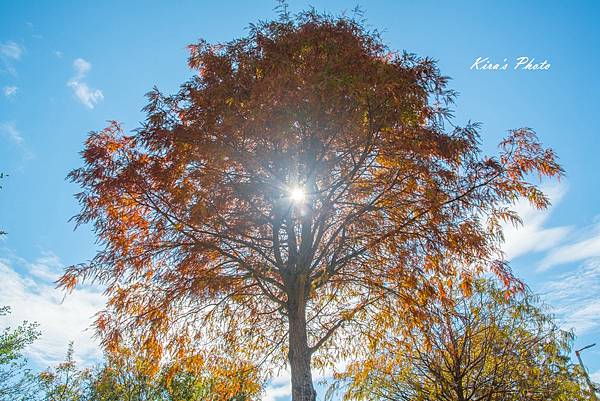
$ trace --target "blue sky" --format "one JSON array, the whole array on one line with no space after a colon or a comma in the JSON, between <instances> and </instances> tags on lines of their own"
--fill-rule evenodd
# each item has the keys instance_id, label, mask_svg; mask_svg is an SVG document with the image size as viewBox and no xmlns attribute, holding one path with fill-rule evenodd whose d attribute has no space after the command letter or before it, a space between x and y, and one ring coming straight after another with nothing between
<instances>
[{"instance_id":1,"label":"blue sky","mask_svg":"<svg viewBox=\"0 0 600 401\"><path fill-rule=\"evenodd\" d=\"M25 319L40 321L44 337L30 352L31 363L41 367L63 356L68 341L73 339L79 359L90 360L100 355L86 327L103 300L96 288L84 287L62 301L64 295L54 290L52 283L65 265L83 262L94 255L94 237L86 227L75 231L68 219L79 211L73 195L79 189L65 180L67 172L80 165L79 154L88 131L102 129L110 118L122 121L127 129L134 129L143 118L144 94L155 85L171 93L191 74L186 65L186 45L202 37L210 42L228 40L245 34L248 23L274 17L274 1L202 3L198 1L23 2L0 0L0 170L11 175L3 180L0 195L0 226L10 234L0 241L0 303L13 305L12 323ZM534 127L544 143L556 150L568 175L564 181L545 184L555 204L543 214L520 204L526 227L507 231L506 253L511 257L513 269L552 306L562 325L577 332L576 348L600 340L600 191L597 173L600 169L600 143L595 118L598 106L600 50L596 43L600 37L600 2L507 1L495 4L469 0L458 3L383 1L362 2L320 1L289 1L292 12L312 4L318 9L337 13L361 3L369 24L383 31L384 40L393 48L436 58L443 73L452 77L451 87L460 92L455 108L456 122L479 121L483 123L483 148L490 154L509 128ZM517 56L550 62L550 70L534 71L513 68ZM470 68L477 57L488 57L494 63L510 65L505 71L485 71ZM600 380L600 345L583 354L590 371ZM285 399L287 390L283 379L270 390L270 399Z\"/></svg>"}]
</instances>

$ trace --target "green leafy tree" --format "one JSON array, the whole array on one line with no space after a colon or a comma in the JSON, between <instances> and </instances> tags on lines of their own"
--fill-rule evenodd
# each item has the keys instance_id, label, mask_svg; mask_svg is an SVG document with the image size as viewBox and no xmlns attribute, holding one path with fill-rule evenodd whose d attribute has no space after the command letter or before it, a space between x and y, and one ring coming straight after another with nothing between
<instances>
[{"instance_id":1,"label":"green leafy tree","mask_svg":"<svg viewBox=\"0 0 600 401\"><path fill-rule=\"evenodd\" d=\"M242 401L256 399L262 388L256 381L254 377L246 372L228 372L234 375L241 374L245 376L233 380L229 377L218 377L210 375L206 372L183 370L176 364L165 365L159 369L155 364L139 355L130 348L121 348L118 352L105 355L105 362L94 370L90 386L89 400L98 401Z\"/></svg>"},{"instance_id":2,"label":"green leafy tree","mask_svg":"<svg viewBox=\"0 0 600 401\"><path fill-rule=\"evenodd\" d=\"M89 400L90 389L90 385L92 378L92 370L87 368L83 369L79 369L73 356L73 344L70 342L65 360L55 367L47 369L39 374L39 395L43 401L82 401Z\"/></svg>"},{"instance_id":3,"label":"green leafy tree","mask_svg":"<svg viewBox=\"0 0 600 401\"><path fill-rule=\"evenodd\" d=\"M99 401L114 401L161 400L160 391L157 387L155 377L147 371L142 360L134 357L129 353L122 353L127 350L123 350L119 355L107 355L104 363L95 368L90 389L90 398Z\"/></svg>"},{"instance_id":4,"label":"green leafy tree","mask_svg":"<svg viewBox=\"0 0 600 401\"><path fill-rule=\"evenodd\" d=\"M391 328L388 337L372 344L373 354L369 357L351 364L346 371L337 375L337 381L332 390L344 389L345 399L360 400L434 401L565 401L588 400L585 383L580 367L571 363L569 356L573 339L572 333L560 330L549 315L538 304L537 298L528 292L509 297L492 282L476 281L473 296L464 296L458 291L453 292L454 303L436 303L430 306L430 318L417 329L402 332Z\"/></svg>"},{"instance_id":5,"label":"green leafy tree","mask_svg":"<svg viewBox=\"0 0 600 401\"><path fill-rule=\"evenodd\" d=\"M0 334L0 401L30 400L35 387L35 383L34 376L27 367L27 362L23 355L24 350L39 337L40 334L37 329L38 325L34 323L23 322L21 325L14 329L7 327ZM0 316L5 316L11 312L8 306L0 307Z\"/></svg>"},{"instance_id":6,"label":"green leafy tree","mask_svg":"<svg viewBox=\"0 0 600 401\"><path fill-rule=\"evenodd\" d=\"M161 400L168 401L247 401L260 399L260 397L262 387L257 385L250 377L235 380L235 382L245 384L241 387L237 385L229 391L226 389L230 382L224 377L216 377L206 374L200 374L187 371L182 371L176 372L172 377L166 370L161 377L160 385L163 390L165 397Z\"/></svg>"},{"instance_id":7,"label":"green leafy tree","mask_svg":"<svg viewBox=\"0 0 600 401\"><path fill-rule=\"evenodd\" d=\"M52 401L245 401L256 400L263 388L248 371L235 372L231 371L229 376L216 377L206 372L196 372L181 370L177 364L171 364L160 367L129 348L121 348L118 353L106 354L103 362L89 368L79 368L73 357L72 343L68 349L66 360L53 367L39 373L35 395L32 391L31 398L22 398L29 400Z\"/></svg>"},{"instance_id":8,"label":"green leafy tree","mask_svg":"<svg viewBox=\"0 0 600 401\"><path fill-rule=\"evenodd\" d=\"M260 399L259 397L261 387L251 384L242 388L237 388L233 391L227 392L225 388L229 383L223 378L215 377L204 374L199 374L188 371L180 371L174 374L171 378L166 370L161 377L160 386L163 390L164 397L160 400L167 401L247 401Z\"/></svg>"}]
</instances>

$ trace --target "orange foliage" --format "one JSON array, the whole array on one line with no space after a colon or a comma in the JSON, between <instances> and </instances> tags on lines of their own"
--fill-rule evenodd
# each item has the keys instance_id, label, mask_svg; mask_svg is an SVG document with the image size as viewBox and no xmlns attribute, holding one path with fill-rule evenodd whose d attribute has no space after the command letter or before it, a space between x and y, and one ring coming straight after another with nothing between
<instances>
[{"instance_id":1,"label":"orange foliage","mask_svg":"<svg viewBox=\"0 0 600 401\"><path fill-rule=\"evenodd\" d=\"M499 157L484 157L479 150L478 125L445 129L453 94L431 60L389 51L376 35L353 20L310 13L252 26L246 38L215 46L202 41L190 47L189 66L198 72L175 96L165 96L156 89L149 93L145 125L128 136L115 121L103 131L90 133L83 154L85 165L69 174L83 189L77 224L92 223L102 248L89 265L69 267L60 284L71 289L77 279L91 279L106 285L110 301L97 323L106 344L119 341L123 333L138 336L152 356L182 355L195 350L234 357L266 368L286 360L289 320L305 317L305 350L315 367L324 366L364 349L392 319L427 319L421 307L445 294L440 288L458 280L467 294L473 277L490 265L511 291L521 286L500 257L501 221L519 222L509 208L519 197L526 197L536 208L546 208L549 200L528 179L531 173L559 177L562 171L551 151L542 147L531 129L516 129L502 142ZM294 202L287 193L298 186L307 194L304 202Z\"/></svg>"}]
</instances>

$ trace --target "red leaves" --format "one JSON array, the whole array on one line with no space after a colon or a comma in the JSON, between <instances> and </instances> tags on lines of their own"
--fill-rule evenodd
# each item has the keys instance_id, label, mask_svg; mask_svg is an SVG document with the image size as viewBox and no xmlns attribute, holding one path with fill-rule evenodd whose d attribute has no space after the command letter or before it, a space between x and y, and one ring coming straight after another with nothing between
<instances>
[{"instance_id":1,"label":"red leaves","mask_svg":"<svg viewBox=\"0 0 600 401\"><path fill-rule=\"evenodd\" d=\"M286 309L291 296L307 299L308 342L338 349L333 353L314 354L324 364L351 351L359 352L362 339L384 334L390 318L398 316L415 326L428 317L421 307L446 298L444 292L456 282L467 295L482 268L490 269L510 288L520 288L505 263L498 262L502 220L517 220L507 207L522 195L542 209L549 200L527 178L532 173L553 177L563 174L552 151L543 148L531 129L514 130L503 143L500 157L485 157L480 153L478 127L475 123L447 132L441 122L450 115L445 108L454 96L433 61L389 52L376 35L366 31L355 21L305 13L296 22L270 22L252 28L249 37L214 47L203 41L190 47L190 67L199 71L175 96L165 96L155 89L148 94L147 119L141 128L127 137L116 121L100 132L90 134L83 155L85 165L68 176L84 188L78 196L82 206L77 223L92 223L102 248L87 269L68 270L59 285L71 289L80 277L94 278L108 285L109 312L98 324L108 342L119 342L124 331L142 337L157 356L191 347L229 352L250 360L266 356L273 361L285 360ZM289 187L304 187L307 196L299 203L288 198ZM342 334L321 341L332 326ZM363 334L344 328L356 321Z\"/></svg>"},{"instance_id":2,"label":"red leaves","mask_svg":"<svg viewBox=\"0 0 600 401\"><path fill-rule=\"evenodd\" d=\"M57 287L58 287L70 292L74 289L77 284L78 280L78 276L77 271L72 266L56 281Z\"/></svg>"}]
</instances>

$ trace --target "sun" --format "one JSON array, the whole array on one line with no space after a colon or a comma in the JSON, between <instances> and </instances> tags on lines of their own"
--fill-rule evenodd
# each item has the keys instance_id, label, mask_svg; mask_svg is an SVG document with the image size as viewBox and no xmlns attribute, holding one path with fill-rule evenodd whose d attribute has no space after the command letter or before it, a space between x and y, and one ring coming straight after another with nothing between
<instances>
[{"instance_id":1,"label":"sun","mask_svg":"<svg viewBox=\"0 0 600 401\"><path fill-rule=\"evenodd\" d=\"M294 187L289 190L289 196L292 201L296 203L300 203L304 201L306 197L305 191L300 187Z\"/></svg>"}]
</instances>

